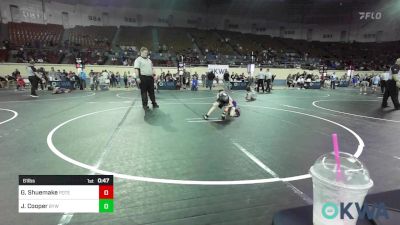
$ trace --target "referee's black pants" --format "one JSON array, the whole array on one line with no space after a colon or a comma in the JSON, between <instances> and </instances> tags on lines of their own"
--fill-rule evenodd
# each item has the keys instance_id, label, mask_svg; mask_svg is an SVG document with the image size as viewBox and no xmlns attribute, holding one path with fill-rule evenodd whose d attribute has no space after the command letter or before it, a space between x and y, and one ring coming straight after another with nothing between
<instances>
[{"instance_id":1,"label":"referee's black pants","mask_svg":"<svg viewBox=\"0 0 400 225\"><path fill-rule=\"evenodd\" d=\"M271 92L271 79L266 79L266 90L267 92Z\"/></svg>"},{"instance_id":2,"label":"referee's black pants","mask_svg":"<svg viewBox=\"0 0 400 225\"><path fill-rule=\"evenodd\" d=\"M139 76L140 80L140 84L142 103L143 107L149 106L148 105L148 94L153 105L155 105L157 104L155 99L154 86L154 80L153 76L145 76L141 75Z\"/></svg>"},{"instance_id":3,"label":"referee's black pants","mask_svg":"<svg viewBox=\"0 0 400 225\"><path fill-rule=\"evenodd\" d=\"M36 76L29 76L28 79L31 85L31 95L37 96L35 95L37 95L36 92L37 88L38 90L39 78Z\"/></svg>"},{"instance_id":4,"label":"referee's black pants","mask_svg":"<svg viewBox=\"0 0 400 225\"><path fill-rule=\"evenodd\" d=\"M264 79L258 79L257 84L257 91L258 93L261 85L263 93L265 92L264 85Z\"/></svg>"},{"instance_id":5,"label":"referee's black pants","mask_svg":"<svg viewBox=\"0 0 400 225\"><path fill-rule=\"evenodd\" d=\"M398 97L399 93L399 89L396 85L396 81L392 80L388 80L387 82L386 80L386 86L384 94L382 103L382 107L387 107L387 102L390 95L391 98L395 109L400 109L400 105Z\"/></svg>"},{"instance_id":6,"label":"referee's black pants","mask_svg":"<svg viewBox=\"0 0 400 225\"><path fill-rule=\"evenodd\" d=\"M380 82L381 92L383 95L385 93L386 81L385 80L381 80Z\"/></svg>"}]
</instances>

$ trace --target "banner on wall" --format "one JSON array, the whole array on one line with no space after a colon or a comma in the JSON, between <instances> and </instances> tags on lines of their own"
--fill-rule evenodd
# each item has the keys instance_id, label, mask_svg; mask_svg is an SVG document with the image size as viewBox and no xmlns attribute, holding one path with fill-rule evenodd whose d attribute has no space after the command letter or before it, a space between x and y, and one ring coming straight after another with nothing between
<instances>
[{"instance_id":1,"label":"banner on wall","mask_svg":"<svg viewBox=\"0 0 400 225\"><path fill-rule=\"evenodd\" d=\"M229 65L219 65L212 64L208 65L208 71L213 71L216 77L221 78L223 77L224 73L228 71L229 69Z\"/></svg>"},{"instance_id":2,"label":"banner on wall","mask_svg":"<svg viewBox=\"0 0 400 225\"><path fill-rule=\"evenodd\" d=\"M247 73L253 75L255 70L255 64L248 64L247 67Z\"/></svg>"}]
</instances>

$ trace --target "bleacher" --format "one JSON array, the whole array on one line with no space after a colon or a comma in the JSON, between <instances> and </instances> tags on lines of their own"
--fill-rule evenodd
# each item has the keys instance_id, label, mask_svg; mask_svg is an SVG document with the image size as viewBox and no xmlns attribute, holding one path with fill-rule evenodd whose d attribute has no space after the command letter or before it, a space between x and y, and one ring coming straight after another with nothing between
<instances>
[{"instance_id":1,"label":"bleacher","mask_svg":"<svg viewBox=\"0 0 400 225\"><path fill-rule=\"evenodd\" d=\"M214 55L222 54L223 55L233 55L235 54L231 47L227 44L224 38L219 37L215 31L191 29L189 32L195 40L204 55L211 53Z\"/></svg>"},{"instance_id":2,"label":"bleacher","mask_svg":"<svg viewBox=\"0 0 400 225\"><path fill-rule=\"evenodd\" d=\"M10 22L8 25L9 39L14 46L19 46L28 45L40 48L44 46L58 45L60 43L62 35L64 30L63 26L54 24L46 24L48 25L29 23L18 23Z\"/></svg>"},{"instance_id":3,"label":"bleacher","mask_svg":"<svg viewBox=\"0 0 400 225\"><path fill-rule=\"evenodd\" d=\"M249 63L254 55L257 63L273 66L311 64L325 63L331 68L343 69L350 65L357 69L382 70L392 63L395 57L400 55L400 42L372 43L364 43L354 42L350 43L310 41L275 37L265 35L245 34L239 32L177 28L155 27L135 27L121 26L118 33L116 26L77 26L65 31L61 25L48 24L18 23L10 22L7 26L9 41L0 51L0 61L5 62L9 61L26 62L31 59L52 63L60 63L64 56L64 52L75 52L67 54L66 63L74 63L74 58L81 54L89 64L107 63L107 58L118 58L116 64L122 64L124 60L132 61L137 57L137 52L141 46L147 46L152 52L154 61L163 65L173 65L177 55L184 55L190 64L205 64L209 63L232 64L240 65ZM63 32L67 32L68 45L60 45ZM114 42L122 48L111 47L114 36L119 33L118 39ZM201 52L196 52L195 43Z\"/></svg>"},{"instance_id":4,"label":"bleacher","mask_svg":"<svg viewBox=\"0 0 400 225\"><path fill-rule=\"evenodd\" d=\"M120 26L119 39L117 42L120 46L134 46L138 49L143 46L147 47L147 48L151 49L153 48L152 41L152 34L151 32L152 28L150 27L138 27Z\"/></svg>"},{"instance_id":5,"label":"bleacher","mask_svg":"<svg viewBox=\"0 0 400 225\"><path fill-rule=\"evenodd\" d=\"M176 53L180 53L189 49L192 49L193 45L192 41L188 36L187 29L178 28L174 28L172 31L171 28L161 28L161 26L158 30L159 38L159 42L161 47L166 46L169 51Z\"/></svg>"},{"instance_id":6,"label":"bleacher","mask_svg":"<svg viewBox=\"0 0 400 225\"><path fill-rule=\"evenodd\" d=\"M89 48L110 49L111 47L111 43L117 31L117 27L113 26L89 26L85 27L81 26L77 26L67 31L69 32L69 41L70 45L77 46L85 48Z\"/></svg>"},{"instance_id":7,"label":"bleacher","mask_svg":"<svg viewBox=\"0 0 400 225\"><path fill-rule=\"evenodd\" d=\"M8 60L9 55L9 51L6 49L0 49L0 62L7 62Z\"/></svg>"},{"instance_id":8,"label":"bleacher","mask_svg":"<svg viewBox=\"0 0 400 225\"><path fill-rule=\"evenodd\" d=\"M261 46L262 41L264 37L259 35L249 34L245 34L245 35L239 32L222 31L218 31L219 35L228 40L228 44L230 44L239 54L244 55L248 54L252 52L260 52L265 49Z\"/></svg>"}]
</instances>

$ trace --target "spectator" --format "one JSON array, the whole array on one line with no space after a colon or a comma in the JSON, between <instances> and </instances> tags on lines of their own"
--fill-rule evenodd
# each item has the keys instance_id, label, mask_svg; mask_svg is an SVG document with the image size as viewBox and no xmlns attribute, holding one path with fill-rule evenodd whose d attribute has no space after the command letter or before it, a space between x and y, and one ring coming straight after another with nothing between
<instances>
[{"instance_id":1,"label":"spectator","mask_svg":"<svg viewBox=\"0 0 400 225\"><path fill-rule=\"evenodd\" d=\"M360 86L360 94L367 94L367 88L369 85L369 81L368 83L367 77L364 76L361 81Z\"/></svg>"},{"instance_id":2,"label":"spectator","mask_svg":"<svg viewBox=\"0 0 400 225\"><path fill-rule=\"evenodd\" d=\"M268 68L266 72L266 78L265 76L266 82L266 90L269 94L271 92L272 78L272 74Z\"/></svg>"},{"instance_id":3,"label":"spectator","mask_svg":"<svg viewBox=\"0 0 400 225\"><path fill-rule=\"evenodd\" d=\"M194 75L192 79L191 90L192 91L197 91L198 89L198 77Z\"/></svg>"},{"instance_id":4,"label":"spectator","mask_svg":"<svg viewBox=\"0 0 400 225\"><path fill-rule=\"evenodd\" d=\"M297 81L297 84L299 88L297 89L303 89L304 87L305 80L303 76L300 76Z\"/></svg>"},{"instance_id":5,"label":"spectator","mask_svg":"<svg viewBox=\"0 0 400 225\"><path fill-rule=\"evenodd\" d=\"M110 71L110 75L111 74L109 77L110 81L110 87L115 87L116 85L116 81L115 74L114 73Z\"/></svg>"},{"instance_id":6,"label":"spectator","mask_svg":"<svg viewBox=\"0 0 400 225\"><path fill-rule=\"evenodd\" d=\"M335 89L336 85L336 80L337 78L335 73L334 71L330 78L331 82L330 87L332 88L330 89Z\"/></svg>"},{"instance_id":7,"label":"spectator","mask_svg":"<svg viewBox=\"0 0 400 225\"><path fill-rule=\"evenodd\" d=\"M0 88L4 88L8 87L8 82L6 78L1 76L0 77Z\"/></svg>"},{"instance_id":8,"label":"spectator","mask_svg":"<svg viewBox=\"0 0 400 225\"><path fill-rule=\"evenodd\" d=\"M209 90L212 90L213 84L215 77L215 75L213 71L209 71L207 75L206 88L209 88Z\"/></svg>"},{"instance_id":9,"label":"spectator","mask_svg":"<svg viewBox=\"0 0 400 225\"><path fill-rule=\"evenodd\" d=\"M56 72L54 68L55 67L51 67L51 69L48 74L48 77L50 81L52 81L56 80Z\"/></svg>"},{"instance_id":10,"label":"spectator","mask_svg":"<svg viewBox=\"0 0 400 225\"><path fill-rule=\"evenodd\" d=\"M378 86L380 82L380 76L376 75L372 78L372 93L375 93L377 90Z\"/></svg>"},{"instance_id":11,"label":"spectator","mask_svg":"<svg viewBox=\"0 0 400 225\"><path fill-rule=\"evenodd\" d=\"M201 75L202 85L204 88L206 84L206 76L204 73Z\"/></svg>"},{"instance_id":12,"label":"spectator","mask_svg":"<svg viewBox=\"0 0 400 225\"><path fill-rule=\"evenodd\" d=\"M293 87L294 87L294 85L293 78L291 74L290 74L287 76L286 83L288 87L288 88Z\"/></svg>"},{"instance_id":13,"label":"spectator","mask_svg":"<svg viewBox=\"0 0 400 225\"><path fill-rule=\"evenodd\" d=\"M126 72L124 72L123 79L125 87L126 88L128 88L128 77Z\"/></svg>"},{"instance_id":14,"label":"spectator","mask_svg":"<svg viewBox=\"0 0 400 225\"><path fill-rule=\"evenodd\" d=\"M115 76L115 80L118 88L120 88L121 77L120 76L119 72L117 72Z\"/></svg>"},{"instance_id":15,"label":"spectator","mask_svg":"<svg viewBox=\"0 0 400 225\"><path fill-rule=\"evenodd\" d=\"M223 76L224 89L227 91L228 90L230 90L230 80L229 73L230 72L226 71Z\"/></svg>"},{"instance_id":16,"label":"spectator","mask_svg":"<svg viewBox=\"0 0 400 225\"><path fill-rule=\"evenodd\" d=\"M17 78L17 83L16 87L17 85L17 90L23 90L25 88L25 84L26 85L24 80L21 75L18 75Z\"/></svg>"},{"instance_id":17,"label":"spectator","mask_svg":"<svg viewBox=\"0 0 400 225\"><path fill-rule=\"evenodd\" d=\"M82 69L79 76L80 80L80 90L82 90L86 89L86 81L87 77L86 72Z\"/></svg>"},{"instance_id":18,"label":"spectator","mask_svg":"<svg viewBox=\"0 0 400 225\"><path fill-rule=\"evenodd\" d=\"M12 74L12 76L16 81L19 75L20 77L20 72L17 68Z\"/></svg>"}]
</instances>

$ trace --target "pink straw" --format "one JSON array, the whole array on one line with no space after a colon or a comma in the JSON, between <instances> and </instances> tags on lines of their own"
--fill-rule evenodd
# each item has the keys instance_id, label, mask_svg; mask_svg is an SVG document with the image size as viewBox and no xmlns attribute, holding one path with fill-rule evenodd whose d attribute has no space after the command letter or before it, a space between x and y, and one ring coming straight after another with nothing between
<instances>
[{"instance_id":1,"label":"pink straw","mask_svg":"<svg viewBox=\"0 0 400 225\"><path fill-rule=\"evenodd\" d=\"M336 180L339 181L341 180L341 166L339 154L339 145L338 138L336 133L335 133L333 134L332 135L332 140L334 151L335 157L337 168L337 175Z\"/></svg>"}]
</instances>

